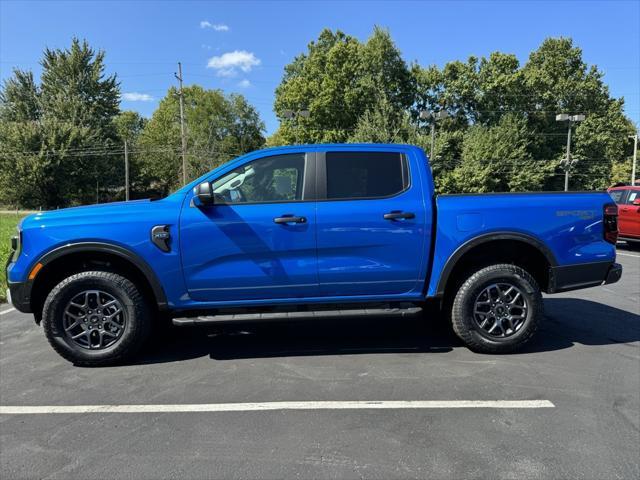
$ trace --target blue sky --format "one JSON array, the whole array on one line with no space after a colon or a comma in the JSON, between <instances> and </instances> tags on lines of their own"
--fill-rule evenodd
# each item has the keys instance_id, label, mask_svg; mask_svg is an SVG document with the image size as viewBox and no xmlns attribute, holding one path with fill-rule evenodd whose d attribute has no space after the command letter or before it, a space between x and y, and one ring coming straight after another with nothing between
<instances>
[{"instance_id":1,"label":"blue sky","mask_svg":"<svg viewBox=\"0 0 640 480\"><path fill-rule=\"evenodd\" d=\"M369 36L375 24L388 28L407 62L442 65L451 60L465 59L470 55L483 56L497 50L516 54L523 63L547 36L569 36L583 49L584 59L602 69L613 96L625 96L627 113L638 126L640 119L640 1L428 1L388 2L380 1L324 2L282 1L188 2L166 1L21 2L1 0L0 5L0 78L7 78L14 67L38 71L42 49L67 47L74 35L88 40L92 46L105 50L108 70L118 74L123 94L122 109L134 109L149 117L174 80L176 61L182 61L186 85L196 83L207 87L242 93L257 107L271 134L278 126L272 110L274 90L281 79L284 66L326 27L342 30L363 40Z\"/></svg>"}]
</instances>

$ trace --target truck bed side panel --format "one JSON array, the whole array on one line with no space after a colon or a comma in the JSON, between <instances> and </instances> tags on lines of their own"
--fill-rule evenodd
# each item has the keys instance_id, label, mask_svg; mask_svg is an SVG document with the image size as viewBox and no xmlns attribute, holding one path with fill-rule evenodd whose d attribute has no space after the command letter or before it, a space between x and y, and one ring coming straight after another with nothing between
<instances>
[{"instance_id":1,"label":"truck bed side panel","mask_svg":"<svg viewBox=\"0 0 640 480\"><path fill-rule=\"evenodd\" d=\"M612 201L606 192L583 193L579 192L534 193L438 196L436 200L438 216L432 274L429 280L427 296L436 296L438 283L443 270L449 258L464 244L481 235L502 232L522 233L537 240L546 246L558 265L571 265L615 260L615 246L605 241L603 237L603 205Z\"/></svg>"}]
</instances>

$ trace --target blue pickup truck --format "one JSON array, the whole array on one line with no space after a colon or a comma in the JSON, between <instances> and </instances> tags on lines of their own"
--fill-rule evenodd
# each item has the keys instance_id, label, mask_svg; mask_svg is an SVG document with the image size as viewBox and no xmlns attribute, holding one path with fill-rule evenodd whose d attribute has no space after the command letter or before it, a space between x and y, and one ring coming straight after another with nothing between
<instances>
[{"instance_id":1,"label":"blue pickup truck","mask_svg":"<svg viewBox=\"0 0 640 480\"><path fill-rule=\"evenodd\" d=\"M202 325L232 321L330 316L385 315L417 314L427 304L438 304L463 342L475 352L500 353L516 350L533 336L543 316L542 292L552 293L616 282L621 276L621 266L616 263L617 209L606 192L436 195L427 157L421 149L408 145L333 144L273 148L250 153L218 168L162 199L114 203L44 212L26 217L18 228L7 270L11 302L20 311L33 313L56 352L78 365L98 366L127 360L138 350L160 318L171 318L175 326Z\"/></svg>"}]
</instances>

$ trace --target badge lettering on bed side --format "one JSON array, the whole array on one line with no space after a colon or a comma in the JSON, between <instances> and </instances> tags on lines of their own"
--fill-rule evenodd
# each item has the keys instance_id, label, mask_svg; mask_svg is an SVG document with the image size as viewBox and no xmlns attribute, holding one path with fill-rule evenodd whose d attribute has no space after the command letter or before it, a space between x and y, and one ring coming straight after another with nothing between
<instances>
[{"instance_id":1,"label":"badge lettering on bed side","mask_svg":"<svg viewBox=\"0 0 640 480\"><path fill-rule=\"evenodd\" d=\"M571 216L578 217L584 220L590 220L596 218L597 212L593 210L556 210L556 216L560 217Z\"/></svg>"}]
</instances>

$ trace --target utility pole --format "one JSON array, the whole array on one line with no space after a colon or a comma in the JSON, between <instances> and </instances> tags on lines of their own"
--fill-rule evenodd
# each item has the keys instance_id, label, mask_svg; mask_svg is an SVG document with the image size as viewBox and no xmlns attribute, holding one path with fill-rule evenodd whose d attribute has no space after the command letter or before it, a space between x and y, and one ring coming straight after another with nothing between
<instances>
[{"instance_id":1,"label":"utility pole","mask_svg":"<svg viewBox=\"0 0 640 480\"><path fill-rule=\"evenodd\" d=\"M125 166L125 200L129 202L129 168L128 147L128 143L126 139L125 138L124 144Z\"/></svg>"},{"instance_id":2,"label":"utility pole","mask_svg":"<svg viewBox=\"0 0 640 480\"><path fill-rule=\"evenodd\" d=\"M636 171L637 157L638 138L638 134L637 133L633 136L629 137L634 139L634 147L633 160L632 167L631 182L631 186L635 186Z\"/></svg>"},{"instance_id":3,"label":"utility pole","mask_svg":"<svg viewBox=\"0 0 640 480\"><path fill-rule=\"evenodd\" d=\"M564 191L568 191L570 169L574 162L572 161L570 151L571 146L572 124L576 122L584 121L585 115L581 114L571 115L564 113L556 115L556 121L568 121L568 131L566 153L566 157L564 161L565 167L565 174Z\"/></svg>"},{"instance_id":4,"label":"utility pole","mask_svg":"<svg viewBox=\"0 0 640 480\"><path fill-rule=\"evenodd\" d=\"M183 78L181 64L182 63L178 62L178 74L174 73L174 75L179 82L179 94L180 114L181 134L182 156L182 169L183 185L186 185L187 181L186 162L186 140L185 135L184 116L183 93Z\"/></svg>"}]
</instances>

